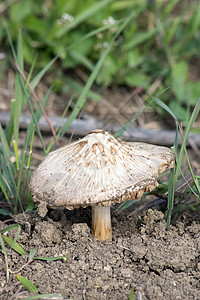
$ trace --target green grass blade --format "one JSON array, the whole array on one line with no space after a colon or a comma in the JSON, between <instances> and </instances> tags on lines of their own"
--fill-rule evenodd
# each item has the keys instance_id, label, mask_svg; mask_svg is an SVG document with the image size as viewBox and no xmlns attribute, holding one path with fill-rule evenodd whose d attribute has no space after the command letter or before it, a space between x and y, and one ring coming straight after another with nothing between
<instances>
[{"instance_id":1,"label":"green grass blade","mask_svg":"<svg viewBox=\"0 0 200 300\"><path fill-rule=\"evenodd\" d=\"M35 126L33 126L33 130L32 135L30 147L29 151L27 164L25 173L24 178L25 178L24 181L24 193L25 197L27 197L28 199L27 200L28 204L27 209L28 210L30 209L31 211L34 207L34 204L32 200L29 196L27 192L28 192L28 185L29 175L28 177L29 173L31 160L32 152L32 150L34 138Z\"/></svg>"},{"instance_id":2,"label":"green grass blade","mask_svg":"<svg viewBox=\"0 0 200 300\"><path fill-rule=\"evenodd\" d=\"M14 118L15 110L16 99L12 99L11 101L10 114L10 120L6 129L7 129L7 142L10 147L11 140L13 133L14 128L13 126L13 122Z\"/></svg>"},{"instance_id":3,"label":"green grass blade","mask_svg":"<svg viewBox=\"0 0 200 300\"><path fill-rule=\"evenodd\" d=\"M1 168L4 179L2 182L3 185L3 181L5 182L9 191L13 190L12 191L12 194L15 195L16 188L15 177L14 179L15 173L15 171L12 163L10 160L11 152L9 147L3 130L0 123L0 138L2 142L2 146L0 148L0 154L2 149L3 156L1 160ZM2 178L1 179L2 181ZM4 187L5 189L5 186Z\"/></svg>"},{"instance_id":4,"label":"green grass blade","mask_svg":"<svg viewBox=\"0 0 200 300\"><path fill-rule=\"evenodd\" d=\"M190 191L195 195L197 199L200 199L200 195L198 195L192 187L187 181L181 169L180 168L180 172L182 176L185 181L185 182L187 185ZM194 172L190 172L193 174L191 174L194 182L195 184L196 178L193 173Z\"/></svg>"},{"instance_id":5,"label":"green grass blade","mask_svg":"<svg viewBox=\"0 0 200 300\"><path fill-rule=\"evenodd\" d=\"M177 121L176 124L176 131L174 145L174 150L176 158L177 161L178 153L178 133L179 125Z\"/></svg>"},{"instance_id":6,"label":"green grass blade","mask_svg":"<svg viewBox=\"0 0 200 300\"><path fill-rule=\"evenodd\" d=\"M167 230L169 230L169 229L171 218L173 208L174 198L174 192L176 181L175 173L174 169L171 169L170 172L168 187L168 207L167 226ZM175 115L171 109L164 103L159 99L156 97L152 97L152 99L155 103L161 107L171 115L174 119L176 123L176 132L174 145L174 149L176 157L179 155L177 153L178 149L178 132L179 124L177 119Z\"/></svg>"},{"instance_id":7,"label":"green grass blade","mask_svg":"<svg viewBox=\"0 0 200 300\"><path fill-rule=\"evenodd\" d=\"M12 185L12 182L10 178L9 177L10 176L8 172L6 173L4 169L4 171L5 175L2 175L0 171L0 186L5 197L8 202L10 208L13 213L14 211L15 204L14 201L15 189L16 187ZM7 179L5 178L8 173L8 178Z\"/></svg>"},{"instance_id":8,"label":"green grass blade","mask_svg":"<svg viewBox=\"0 0 200 300\"><path fill-rule=\"evenodd\" d=\"M72 122L77 116L85 104L86 98L87 95L101 67L106 56L111 48L111 47L113 43L113 39L112 41L104 52L100 59L94 68L94 69L89 78L84 88L83 89L81 94L74 108L67 121L64 125L61 132L60 137L62 137L65 133L67 129L68 129Z\"/></svg>"},{"instance_id":9,"label":"green grass blade","mask_svg":"<svg viewBox=\"0 0 200 300\"><path fill-rule=\"evenodd\" d=\"M0 231L1 235L2 234L6 232L11 231L11 230L20 228L21 227L17 224L13 224L11 225L10 225Z\"/></svg>"},{"instance_id":10,"label":"green grass blade","mask_svg":"<svg viewBox=\"0 0 200 300\"><path fill-rule=\"evenodd\" d=\"M32 154L32 150L34 138L35 129L35 125L34 124L33 129L31 141L29 153L28 157L27 166L28 171L30 167L31 158Z\"/></svg>"},{"instance_id":11,"label":"green grass blade","mask_svg":"<svg viewBox=\"0 0 200 300\"><path fill-rule=\"evenodd\" d=\"M0 209L0 215L6 216L10 216L10 211L9 211L5 209ZM11 210L12 212L12 207Z\"/></svg>"},{"instance_id":12,"label":"green grass blade","mask_svg":"<svg viewBox=\"0 0 200 300\"><path fill-rule=\"evenodd\" d=\"M19 74L16 74L15 87L15 95L16 103L15 107L14 122L14 138L18 143L19 127L19 123L22 106L22 103L23 95L21 87L20 82Z\"/></svg>"},{"instance_id":13,"label":"green grass blade","mask_svg":"<svg viewBox=\"0 0 200 300\"><path fill-rule=\"evenodd\" d=\"M28 188L27 186L27 191L26 196L27 194L26 198L27 196L27 206L25 211L28 212L28 211L32 211L36 208L35 207L34 201L33 201L31 196L29 192L28 193Z\"/></svg>"},{"instance_id":14,"label":"green grass blade","mask_svg":"<svg viewBox=\"0 0 200 300\"><path fill-rule=\"evenodd\" d=\"M200 201L200 183L198 177L195 177L194 182L196 187L199 194L198 200L199 199Z\"/></svg>"},{"instance_id":15,"label":"green grass blade","mask_svg":"<svg viewBox=\"0 0 200 300\"><path fill-rule=\"evenodd\" d=\"M27 129L27 131L24 145L23 149L25 152L27 148L30 141L33 137L33 134L35 130L35 125L34 118L32 115L32 119ZM50 88L45 95L41 103L41 104L43 108L45 107L48 100L49 96L51 92L51 88ZM37 111L35 113L35 118L37 121L38 124L42 114L42 112L40 108L38 107Z\"/></svg>"},{"instance_id":16,"label":"green grass blade","mask_svg":"<svg viewBox=\"0 0 200 300\"><path fill-rule=\"evenodd\" d=\"M13 212L13 206L12 202L11 202L7 192L6 193L6 189L3 184L3 178L0 172L0 187L5 198L12 212ZM2 215L3 213L4 212L0 212Z\"/></svg>"},{"instance_id":17,"label":"green grass blade","mask_svg":"<svg viewBox=\"0 0 200 300\"><path fill-rule=\"evenodd\" d=\"M128 123L124 125L126 126L123 126L115 135L114 134L115 138L119 138L127 129L139 116L143 113L148 106L150 106L150 105L152 101L151 99L150 101L146 107L145 107L135 116L128 122L126 122Z\"/></svg>"},{"instance_id":18,"label":"green grass blade","mask_svg":"<svg viewBox=\"0 0 200 300\"><path fill-rule=\"evenodd\" d=\"M37 59L37 55L36 55L31 66L31 68L27 78L26 86L27 88L31 80L31 77L33 73L34 67L36 63Z\"/></svg>"},{"instance_id":19,"label":"green grass blade","mask_svg":"<svg viewBox=\"0 0 200 300\"><path fill-rule=\"evenodd\" d=\"M58 256L56 257L34 257L35 260L39 260L50 261L54 261L63 259L63 261L66 261L67 260L66 256Z\"/></svg>"},{"instance_id":20,"label":"green grass blade","mask_svg":"<svg viewBox=\"0 0 200 300\"><path fill-rule=\"evenodd\" d=\"M116 210L118 211L119 210L124 210L128 208L135 203L141 200L142 199L138 200L129 200L122 203L120 205Z\"/></svg>"},{"instance_id":21,"label":"green grass blade","mask_svg":"<svg viewBox=\"0 0 200 300\"><path fill-rule=\"evenodd\" d=\"M15 237L13 241L13 243L11 247L11 249L14 245L15 247L15 244L18 238L21 231L21 230L20 226L19 226L16 233ZM18 248L21 250L20 248L21 246ZM6 237L7 237L7 236L6 235Z\"/></svg>"},{"instance_id":22,"label":"green grass blade","mask_svg":"<svg viewBox=\"0 0 200 300\"><path fill-rule=\"evenodd\" d=\"M31 261L34 257L36 253L36 249L34 248L30 250L29 255L29 261Z\"/></svg>"},{"instance_id":23,"label":"green grass blade","mask_svg":"<svg viewBox=\"0 0 200 300\"><path fill-rule=\"evenodd\" d=\"M161 107L165 110L178 122L178 121L175 115L172 111L166 104L156 97L152 97L152 100Z\"/></svg>"},{"instance_id":24,"label":"green grass blade","mask_svg":"<svg viewBox=\"0 0 200 300\"><path fill-rule=\"evenodd\" d=\"M94 66L90 60L84 55L74 50L74 51L71 52L71 55L73 59L79 62L83 65L83 67L85 66L88 70L92 71L94 67Z\"/></svg>"},{"instance_id":25,"label":"green grass blade","mask_svg":"<svg viewBox=\"0 0 200 300\"><path fill-rule=\"evenodd\" d=\"M31 84L30 82L32 88L35 89L35 88L40 81L41 79L44 75L50 68L59 57L59 55L58 55L52 59L38 74L33 78L35 79L32 79Z\"/></svg>"},{"instance_id":26,"label":"green grass blade","mask_svg":"<svg viewBox=\"0 0 200 300\"><path fill-rule=\"evenodd\" d=\"M157 34L159 33L160 29L158 27L146 32L140 32L134 36L132 40L131 40L127 43L124 46L124 50L128 50L132 49L142 43L143 43L149 39L153 37ZM163 26L167 26L169 22L168 21L164 23Z\"/></svg>"},{"instance_id":27,"label":"green grass blade","mask_svg":"<svg viewBox=\"0 0 200 300\"><path fill-rule=\"evenodd\" d=\"M4 244L1 233L0 235L0 244L2 248L2 251L4 255L6 268L6 277L7 283L9 281L9 277L8 264L7 254L5 248Z\"/></svg>"},{"instance_id":28,"label":"green grass blade","mask_svg":"<svg viewBox=\"0 0 200 300\"><path fill-rule=\"evenodd\" d=\"M14 137L17 142L18 142L19 126L19 120L22 107L22 102L23 96L20 84L19 78L19 74L16 75L15 86L15 97L16 101L14 117ZM13 44L11 36L8 29L6 28L8 38L13 55L15 62L17 62L19 66L23 69L23 52L22 47L23 49L22 42L22 38L21 33L19 30L18 39L18 53L16 54Z\"/></svg>"},{"instance_id":29,"label":"green grass blade","mask_svg":"<svg viewBox=\"0 0 200 300\"><path fill-rule=\"evenodd\" d=\"M58 125L55 130L57 138L59 138L60 131L60 127L62 123L63 118L66 116L69 109L73 101L73 97L72 96L68 103L60 119L60 121ZM54 144L55 142L54 138L52 137L50 141L47 149L47 152L48 154Z\"/></svg>"},{"instance_id":30,"label":"green grass blade","mask_svg":"<svg viewBox=\"0 0 200 300\"><path fill-rule=\"evenodd\" d=\"M8 237L4 235L2 237L7 244L14 250L19 254L22 255L27 255L27 253L21 245L20 245L11 238Z\"/></svg>"},{"instance_id":31,"label":"green grass blade","mask_svg":"<svg viewBox=\"0 0 200 300\"><path fill-rule=\"evenodd\" d=\"M7 27L6 26L6 31L8 39L12 52L14 59L15 61L19 60L17 58L17 55L14 47L10 33Z\"/></svg>"},{"instance_id":32,"label":"green grass blade","mask_svg":"<svg viewBox=\"0 0 200 300\"><path fill-rule=\"evenodd\" d=\"M176 184L174 173L174 169L172 169L171 168L169 177L168 194L168 209L167 224L166 229L169 230L170 222L171 222L171 218L173 207L174 200L174 196L175 182Z\"/></svg>"},{"instance_id":33,"label":"green grass blade","mask_svg":"<svg viewBox=\"0 0 200 300\"><path fill-rule=\"evenodd\" d=\"M195 120L196 120L198 114L200 110L200 99L199 99L193 111L190 119L186 128L181 147L177 163L177 169L176 167L175 177L177 181L178 173L179 175L179 170L181 166L183 156L184 150L185 152L185 147L187 138Z\"/></svg>"},{"instance_id":34,"label":"green grass blade","mask_svg":"<svg viewBox=\"0 0 200 300\"><path fill-rule=\"evenodd\" d=\"M115 135L114 134L115 138L119 138L127 129L139 116L139 115L143 113L146 108L146 106L143 110L142 108L142 111L135 116L128 122L126 122L128 123L124 125L126 126L123 126Z\"/></svg>"},{"instance_id":35,"label":"green grass blade","mask_svg":"<svg viewBox=\"0 0 200 300\"><path fill-rule=\"evenodd\" d=\"M20 202L21 210L23 211L25 195L22 191L23 179L22 181L23 176L24 164L25 163L26 151L23 151L22 154L21 162L20 164L20 168L18 173L17 182L17 195L19 195L18 199ZM18 206L18 203L17 204Z\"/></svg>"},{"instance_id":36,"label":"green grass blade","mask_svg":"<svg viewBox=\"0 0 200 300\"><path fill-rule=\"evenodd\" d=\"M43 149L43 150L45 154L47 153L46 150L44 143L39 127L38 121L36 117L35 113L32 106L31 100L27 91L25 87L24 82L22 77L20 77L20 82L22 86L22 88L24 92L28 102L30 108L34 123L36 127L36 131L40 139Z\"/></svg>"},{"instance_id":37,"label":"green grass blade","mask_svg":"<svg viewBox=\"0 0 200 300\"><path fill-rule=\"evenodd\" d=\"M23 52L22 37L21 30L19 30L18 33L17 49L17 62L20 67L20 68L23 72L24 69L23 56Z\"/></svg>"},{"instance_id":38,"label":"green grass blade","mask_svg":"<svg viewBox=\"0 0 200 300\"><path fill-rule=\"evenodd\" d=\"M5 149L6 156L9 157L11 156L11 152L8 144L7 141L6 137L2 128L1 123L0 126L0 139L2 143L3 147L3 149Z\"/></svg>"},{"instance_id":39,"label":"green grass blade","mask_svg":"<svg viewBox=\"0 0 200 300\"><path fill-rule=\"evenodd\" d=\"M26 167L25 178L24 183L25 181L24 192L24 193L27 199L27 206L26 211L31 210L35 209L34 208L34 203L31 196L30 195L28 191L28 187L29 173L31 160L32 152L33 143L34 139L35 125L33 127L31 142L28 156L27 166Z\"/></svg>"},{"instance_id":40,"label":"green grass blade","mask_svg":"<svg viewBox=\"0 0 200 300\"><path fill-rule=\"evenodd\" d=\"M164 10L164 14L167 18L168 15L173 9L177 3L178 2L180 1L178 0L171 0L173 1L169 1L168 4L167 2L165 7Z\"/></svg>"},{"instance_id":41,"label":"green grass blade","mask_svg":"<svg viewBox=\"0 0 200 300\"><path fill-rule=\"evenodd\" d=\"M83 88L83 86L82 86L70 78L68 77L66 77L66 82L73 90L79 94L82 92ZM87 95L88 99L94 100L99 102L100 101L102 100L102 96L96 93L97 92L89 91Z\"/></svg>"},{"instance_id":42,"label":"green grass blade","mask_svg":"<svg viewBox=\"0 0 200 300\"><path fill-rule=\"evenodd\" d=\"M19 120L22 107L22 103L23 95L22 91L23 91L25 95L27 100L36 126L36 130L39 137L41 141L43 149L46 155L46 149L39 128L38 123L35 116L34 111L32 107L31 101L24 82L20 74L17 74L16 77L15 95L16 101L16 108L14 116L14 137L17 142L18 142L19 127ZM9 31L7 29L7 33L10 44L14 58L16 63L20 66L21 63L18 60L18 58L15 51ZM20 36L19 35L18 42L19 44L18 49L19 52L22 46L21 44L20 46L21 40Z\"/></svg>"},{"instance_id":43,"label":"green grass blade","mask_svg":"<svg viewBox=\"0 0 200 300\"><path fill-rule=\"evenodd\" d=\"M38 293L38 289L36 287L33 283L24 277L19 275L16 276L17 278L27 290L35 293Z\"/></svg>"},{"instance_id":44,"label":"green grass blade","mask_svg":"<svg viewBox=\"0 0 200 300\"><path fill-rule=\"evenodd\" d=\"M6 254L6 252L4 244L2 237L2 234L0 234L0 243L4 254Z\"/></svg>"},{"instance_id":45,"label":"green grass blade","mask_svg":"<svg viewBox=\"0 0 200 300\"><path fill-rule=\"evenodd\" d=\"M17 171L19 172L19 163L18 150L18 146L16 140L13 140L13 144L15 156L16 162Z\"/></svg>"},{"instance_id":46,"label":"green grass blade","mask_svg":"<svg viewBox=\"0 0 200 300\"><path fill-rule=\"evenodd\" d=\"M135 299L134 294L134 288L133 288L130 293L129 298L129 300L134 300Z\"/></svg>"},{"instance_id":47,"label":"green grass blade","mask_svg":"<svg viewBox=\"0 0 200 300\"><path fill-rule=\"evenodd\" d=\"M2 170L2 171L0 174L0 176L1 182L10 198L14 199L15 195L16 187L15 178L14 178L16 174L13 172L12 165L12 164L9 160L7 164L5 158L5 153L3 158L2 156L1 164Z\"/></svg>"}]
</instances>

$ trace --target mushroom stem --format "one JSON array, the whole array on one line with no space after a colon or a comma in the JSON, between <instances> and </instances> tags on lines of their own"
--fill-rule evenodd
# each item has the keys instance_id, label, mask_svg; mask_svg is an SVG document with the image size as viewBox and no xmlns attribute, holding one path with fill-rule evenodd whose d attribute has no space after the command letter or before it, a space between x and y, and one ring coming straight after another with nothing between
<instances>
[{"instance_id":1,"label":"mushroom stem","mask_svg":"<svg viewBox=\"0 0 200 300\"><path fill-rule=\"evenodd\" d=\"M108 240L112 241L112 233L111 222L111 218L110 205L109 207L105 207L96 205L92 207L92 234L99 240L105 240L110 239Z\"/></svg>"}]
</instances>

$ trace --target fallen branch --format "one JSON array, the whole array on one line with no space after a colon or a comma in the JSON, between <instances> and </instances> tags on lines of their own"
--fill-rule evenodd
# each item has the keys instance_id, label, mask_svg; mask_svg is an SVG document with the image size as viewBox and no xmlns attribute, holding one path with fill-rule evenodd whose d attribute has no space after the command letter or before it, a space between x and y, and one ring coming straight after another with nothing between
<instances>
[{"instance_id":1,"label":"fallen branch","mask_svg":"<svg viewBox=\"0 0 200 300\"><path fill-rule=\"evenodd\" d=\"M137 127L129 127L122 136L124 140L144 142L155 144L170 146L174 144L175 135L175 131L170 130L160 130L144 129ZM101 121L97 120L93 117L86 114L84 114L81 119L75 119L70 126L66 132L67 135L74 134L79 137L83 137L90 131L96 129L103 129L116 133L121 127L116 125L110 126L106 125ZM52 126L52 127L56 128L60 123L61 127L67 122L68 118L62 118L54 116L49 116L48 118ZM196 145L197 149L200 147L200 134L190 133L188 139L188 146ZM20 117L20 128L26 129L31 121L32 117L30 114L24 114L22 113ZM0 112L0 123L5 126L9 122L10 118L10 112ZM39 126L41 131L49 132L49 126L44 116L42 116L39 122ZM178 144L181 145L182 141L181 134L178 137Z\"/></svg>"}]
</instances>

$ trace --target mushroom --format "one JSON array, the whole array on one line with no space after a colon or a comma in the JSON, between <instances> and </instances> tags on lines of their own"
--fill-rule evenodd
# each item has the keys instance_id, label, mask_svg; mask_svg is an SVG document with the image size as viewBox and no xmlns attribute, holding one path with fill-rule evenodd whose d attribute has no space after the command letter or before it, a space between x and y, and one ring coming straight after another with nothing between
<instances>
[{"instance_id":1,"label":"mushroom","mask_svg":"<svg viewBox=\"0 0 200 300\"><path fill-rule=\"evenodd\" d=\"M169 148L142 143L124 142L116 138L110 133L103 130L94 130L81 139L58 149L48 154L48 155L32 174L29 183L29 189L34 201L39 201L52 208L59 207L64 207L68 209L72 209L80 207L92 206L92 234L96 236L98 240L112 240L111 218L110 205L132 199L140 199L144 192L149 192L158 185L157 179L158 174L168 169L173 168L175 159L173 151Z\"/></svg>"}]
</instances>

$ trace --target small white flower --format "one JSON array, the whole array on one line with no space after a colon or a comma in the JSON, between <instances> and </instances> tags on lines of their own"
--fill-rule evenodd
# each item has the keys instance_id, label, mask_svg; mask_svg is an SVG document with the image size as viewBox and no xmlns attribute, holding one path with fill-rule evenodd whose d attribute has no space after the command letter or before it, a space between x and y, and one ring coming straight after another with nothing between
<instances>
[{"instance_id":1,"label":"small white flower","mask_svg":"<svg viewBox=\"0 0 200 300\"><path fill-rule=\"evenodd\" d=\"M96 44L95 48L97 49L101 49L103 46L103 44L101 43L97 43L99 44Z\"/></svg>"},{"instance_id":2,"label":"small white flower","mask_svg":"<svg viewBox=\"0 0 200 300\"><path fill-rule=\"evenodd\" d=\"M111 25L115 24L116 20L111 16L109 16L108 19L105 19L102 21L104 25Z\"/></svg>"},{"instance_id":3,"label":"small white flower","mask_svg":"<svg viewBox=\"0 0 200 300\"><path fill-rule=\"evenodd\" d=\"M111 24L115 24L116 20L111 16L109 16L108 19L108 23Z\"/></svg>"},{"instance_id":4,"label":"small white flower","mask_svg":"<svg viewBox=\"0 0 200 300\"><path fill-rule=\"evenodd\" d=\"M104 43L100 43L96 44L95 48L98 50L103 48L107 48L109 44L107 43L109 42L102 42Z\"/></svg>"},{"instance_id":5,"label":"small white flower","mask_svg":"<svg viewBox=\"0 0 200 300\"><path fill-rule=\"evenodd\" d=\"M109 42L103 42L103 47L106 48L107 48L109 44L107 43Z\"/></svg>"},{"instance_id":6,"label":"small white flower","mask_svg":"<svg viewBox=\"0 0 200 300\"><path fill-rule=\"evenodd\" d=\"M61 24L68 22L72 22L74 19L75 18L71 15L67 13L64 13L61 17L61 18L57 20L57 24L59 25L63 25Z\"/></svg>"},{"instance_id":7,"label":"small white flower","mask_svg":"<svg viewBox=\"0 0 200 300\"><path fill-rule=\"evenodd\" d=\"M62 20L66 22L66 21L71 22L74 20L74 17L71 15L67 13L64 13L61 18L62 18Z\"/></svg>"}]
</instances>

